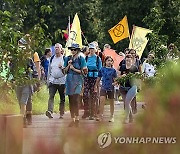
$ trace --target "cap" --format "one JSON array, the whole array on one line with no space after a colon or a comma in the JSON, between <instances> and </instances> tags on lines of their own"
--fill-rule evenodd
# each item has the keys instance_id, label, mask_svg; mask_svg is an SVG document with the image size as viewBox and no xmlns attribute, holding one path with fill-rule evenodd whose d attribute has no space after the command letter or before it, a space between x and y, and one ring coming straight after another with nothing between
<instances>
[{"instance_id":1,"label":"cap","mask_svg":"<svg viewBox=\"0 0 180 154\"><path fill-rule=\"evenodd\" d=\"M90 43L89 45L89 49L96 49L96 47L94 43Z\"/></svg>"}]
</instances>

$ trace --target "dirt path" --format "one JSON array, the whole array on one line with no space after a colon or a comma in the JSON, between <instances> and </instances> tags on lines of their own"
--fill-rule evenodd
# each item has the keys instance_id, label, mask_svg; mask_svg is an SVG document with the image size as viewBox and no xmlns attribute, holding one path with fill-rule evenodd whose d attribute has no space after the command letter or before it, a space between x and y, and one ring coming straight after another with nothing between
<instances>
[{"instance_id":1,"label":"dirt path","mask_svg":"<svg viewBox=\"0 0 180 154\"><path fill-rule=\"evenodd\" d=\"M33 124L27 128L24 128L23 152L23 154L34 154L33 150L39 146L46 147L45 149L51 150L52 146L53 145L60 142L64 139L64 135L69 132L75 132L77 131L78 133L85 130L92 130L101 129L101 127L107 131L109 131L113 129L118 129L122 127L123 123L123 118L124 112L123 105L122 103L119 105L115 105L115 122L113 123L108 122L109 117L110 113L109 109L109 105L105 105L104 121L103 126L99 124L99 122L92 120L80 119L80 123L79 128L69 128L68 125L71 121L70 117L70 113L68 112L64 115L64 119L59 119L59 115L57 114L53 114L54 118L53 119L49 119L44 115L34 115L33 118ZM141 107L142 103L138 103L138 113L141 113L142 111ZM93 134L93 137L96 139L98 135L99 134ZM80 110L80 117L82 116L83 112L84 111ZM92 131L91 134L86 134L88 138L88 135L92 135ZM43 149L42 152L44 154ZM135 124L135 122L132 123Z\"/></svg>"}]
</instances>

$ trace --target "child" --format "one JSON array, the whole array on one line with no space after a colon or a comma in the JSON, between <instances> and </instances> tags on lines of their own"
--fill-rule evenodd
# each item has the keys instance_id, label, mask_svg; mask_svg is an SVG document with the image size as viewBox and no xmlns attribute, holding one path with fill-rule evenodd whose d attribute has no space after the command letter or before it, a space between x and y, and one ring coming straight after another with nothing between
<instances>
[{"instance_id":1,"label":"child","mask_svg":"<svg viewBox=\"0 0 180 154\"><path fill-rule=\"evenodd\" d=\"M108 98L110 102L110 112L111 114L109 122L114 122L114 85L113 87L114 78L118 77L117 76L116 70L113 67L113 59L109 56L107 56L104 61L104 67L101 68L98 74L98 78L97 78L95 86L94 91L97 92L99 83L102 77L102 84L100 92L100 111L99 113L100 117L96 119L97 121L102 120L104 108L104 103L105 105L106 98Z\"/></svg>"}]
</instances>

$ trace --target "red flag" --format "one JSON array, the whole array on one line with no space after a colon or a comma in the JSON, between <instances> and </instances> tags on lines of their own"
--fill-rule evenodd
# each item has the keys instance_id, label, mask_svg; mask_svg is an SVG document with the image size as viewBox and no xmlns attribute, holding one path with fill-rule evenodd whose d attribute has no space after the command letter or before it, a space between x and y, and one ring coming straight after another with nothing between
<instances>
[{"instance_id":1,"label":"red flag","mask_svg":"<svg viewBox=\"0 0 180 154\"><path fill-rule=\"evenodd\" d=\"M123 57L118 55L115 51L116 50L110 49L105 49L105 51L103 52L105 56L105 57L110 56L113 58L114 62L113 66L114 66L115 69L117 69L119 65L119 63L125 58Z\"/></svg>"},{"instance_id":2,"label":"red flag","mask_svg":"<svg viewBox=\"0 0 180 154\"><path fill-rule=\"evenodd\" d=\"M66 42L69 36L69 26L67 26L66 30L62 30L63 33L63 37L65 38ZM70 26L71 29L72 25L72 23Z\"/></svg>"},{"instance_id":3,"label":"red flag","mask_svg":"<svg viewBox=\"0 0 180 154\"><path fill-rule=\"evenodd\" d=\"M64 33L63 35L66 41L68 38L68 30L67 28L64 32Z\"/></svg>"}]
</instances>

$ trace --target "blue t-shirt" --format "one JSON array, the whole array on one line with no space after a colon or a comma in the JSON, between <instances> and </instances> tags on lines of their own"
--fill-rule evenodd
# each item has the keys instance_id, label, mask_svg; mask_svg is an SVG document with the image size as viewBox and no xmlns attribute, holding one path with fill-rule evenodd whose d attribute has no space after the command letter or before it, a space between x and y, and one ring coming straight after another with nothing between
<instances>
[{"instance_id":1,"label":"blue t-shirt","mask_svg":"<svg viewBox=\"0 0 180 154\"><path fill-rule=\"evenodd\" d=\"M114 82L114 78L118 77L117 76L116 70L114 68L102 67L99 72L98 75L98 77L102 78L102 89L108 91L112 91L114 90L114 86L111 84Z\"/></svg>"},{"instance_id":2,"label":"blue t-shirt","mask_svg":"<svg viewBox=\"0 0 180 154\"><path fill-rule=\"evenodd\" d=\"M98 72L101 68L102 66L102 62L100 57L98 58L97 59L97 55L91 55L93 56L88 56L87 61L88 75L88 77L98 77ZM98 59L98 63L97 61Z\"/></svg>"},{"instance_id":3,"label":"blue t-shirt","mask_svg":"<svg viewBox=\"0 0 180 154\"><path fill-rule=\"evenodd\" d=\"M81 56L80 55L75 59L73 59L72 56L69 56L65 57L64 62L64 67L67 67L68 65L68 61L71 60L72 60L72 64L74 67L75 68L80 70L85 67L87 66L85 59ZM71 73L80 74L76 72L70 69L69 68L69 73Z\"/></svg>"},{"instance_id":4,"label":"blue t-shirt","mask_svg":"<svg viewBox=\"0 0 180 154\"><path fill-rule=\"evenodd\" d=\"M70 69L69 68L68 74L67 72L65 87L66 85L66 95L80 94L82 91L83 83L83 79L84 79L83 75L80 74ZM85 59L81 56L77 57L76 59L72 60L72 64L75 68L80 70L85 67L86 67L86 63ZM67 67L68 63L69 60L73 58L71 57L66 57L64 63L64 67Z\"/></svg>"},{"instance_id":5,"label":"blue t-shirt","mask_svg":"<svg viewBox=\"0 0 180 154\"><path fill-rule=\"evenodd\" d=\"M43 66L45 74L46 78L48 74L49 63L49 60L47 59L45 59L44 62Z\"/></svg>"}]
</instances>

